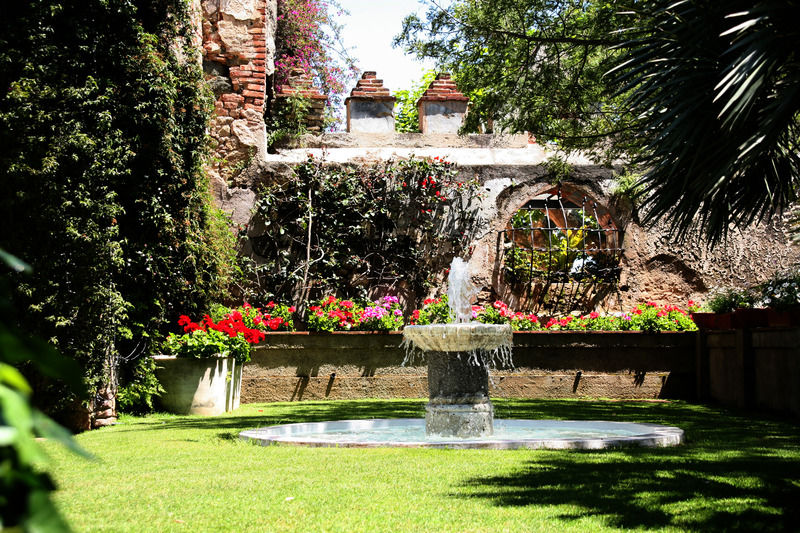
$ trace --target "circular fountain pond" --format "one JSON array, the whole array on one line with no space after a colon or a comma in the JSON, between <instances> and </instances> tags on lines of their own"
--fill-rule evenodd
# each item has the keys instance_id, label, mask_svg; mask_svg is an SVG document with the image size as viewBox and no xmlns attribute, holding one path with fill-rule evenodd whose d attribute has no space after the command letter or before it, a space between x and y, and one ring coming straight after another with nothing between
<instances>
[{"instance_id":1,"label":"circular fountain pond","mask_svg":"<svg viewBox=\"0 0 800 533\"><path fill-rule=\"evenodd\" d=\"M599 449L626 446L640 446L659 447L680 445L684 440L684 432L676 427L641 423L594 421L532 420L494 419L494 435L483 437L461 438L426 435L426 419L373 419L278 425L240 432L240 438L258 442L263 445L278 444L318 447L414 447L512 449L521 448L544 449Z\"/></svg>"},{"instance_id":2,"label":"circular fountain pond","mask_svg":"<svg viewBox=\"0 0 800 533\"><path fill-rule=\"evenodd\" d=\"M405 327L404 336L408 359L418 350L427 361L429 398L425 419L385 419L286 424L240 432L240 438L267 444L286 444L329 447L414 447L511 449L515 448L598 449L622 446L673 446L683 443L684 432L679 428L642 423L595 421L531 420L495 420L493 407L489 397L489 368L492 364L512 368L511 352L513 336L510 324L482 324L472 321L471 299L479 292L471 282L467 263L456 257L451 264L448 280L448 304L455 323Z\"/></svg>"}]
</instances>

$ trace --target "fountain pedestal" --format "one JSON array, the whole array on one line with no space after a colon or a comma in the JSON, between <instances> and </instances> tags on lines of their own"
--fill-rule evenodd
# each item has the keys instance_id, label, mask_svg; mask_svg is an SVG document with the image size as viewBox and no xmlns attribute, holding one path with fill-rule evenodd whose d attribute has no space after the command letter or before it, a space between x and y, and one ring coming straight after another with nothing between
<instances>
[{"instance_id":1,"label":"fountain pedestal","mask_svg":"<svg viewBox=\"0 0 800 533\"><path fill-rule=\"evenodd\" d=\"M429 402L426 408L426 434L445 437L469 438L491 436L493 432L493 407L488 396L488 367L485 362L475 360L482 355L466 352L427 352L428 370Z\"/></svg>"}]
</instances>

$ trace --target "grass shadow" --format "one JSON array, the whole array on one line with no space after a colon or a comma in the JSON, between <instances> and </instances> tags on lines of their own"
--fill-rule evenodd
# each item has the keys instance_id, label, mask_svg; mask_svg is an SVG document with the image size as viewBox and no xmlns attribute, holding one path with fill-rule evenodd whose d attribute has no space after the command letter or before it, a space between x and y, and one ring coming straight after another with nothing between
<instances>
[{"instance_id":1,"label":"grass shadow","mask_svg":"<svg viewBox=\"0 0 800 533\"><path fill-rule=\"evenodd\" d=\"M580 510L560 516L566 520L577 520L589 516L600 516L609 527L630 528L675 528L704 531L797 531L800 515L800 442L800 428L795 420L684 403L646 404L639 402L523 401L498 405L501 416L520 418L588 419L662 423L684 428L688 443L676 448L633 448L605 451L556 451L538 452L518 470L508 475L488 475L469 479L455 497L482 498L497 506L568 505Z\"/></svg>"}]
</instances>

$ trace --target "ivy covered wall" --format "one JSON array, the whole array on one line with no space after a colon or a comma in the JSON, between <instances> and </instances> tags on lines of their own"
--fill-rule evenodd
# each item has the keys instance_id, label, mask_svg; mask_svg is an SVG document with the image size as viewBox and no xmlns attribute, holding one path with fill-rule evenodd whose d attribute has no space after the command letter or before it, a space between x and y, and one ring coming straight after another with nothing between
<instances>
[{"instance_id":1,"label":"ivy covered wall","mask_svg":"<svg viewBox=\"0 0 800 533\"><path fill-rule=\"evenodd\" d=\"M232 247L225 224L219 221L209 203L203 167L206 150L206 128L213 101L204 82L198 53L193 48L188 4L180 0L71 1L37 0L9 3L0 22L0 164L4 183L0 195L0 247L33 265L33 274L15 276L15 302L23 329L45 339L82 364L90 389L113 393L120 366L134 361L153 349L152 339L180 314L202 311L225 287ZM53 403L58 395L39 395Z\"/></svg>"}]
</instances>

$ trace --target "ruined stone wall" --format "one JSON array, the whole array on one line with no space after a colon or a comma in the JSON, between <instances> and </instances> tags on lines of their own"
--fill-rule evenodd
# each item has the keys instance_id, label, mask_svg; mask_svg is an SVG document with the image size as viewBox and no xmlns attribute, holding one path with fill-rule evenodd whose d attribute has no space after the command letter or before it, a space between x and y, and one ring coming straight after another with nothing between
<instances>
[{"instance_id":1,"label":"ruined stone wall","mask_svg":"<svg viewBox=\"0 0 800 533\"><path fill-rule=\"evenodd\" d=\"M201 0L203 65L207 80L216 98L214 116L209 126L209 133L212 139L212 153L209 170L217 200L223 201L227 193L226 181L246 169L266 150L266 133L263 115L266 100L271 91L271 85L274 72L275 34L277 11L277 0Z\"/></svg>"},{"instance_id":2,"label":"ruined stone wall","mask_svg":"<svg viewBox=\"0 0 800 533\"><path fill-rule=\"evenodd\" d=\"M746 287L765 281L775 274L800 266L800 247L791 243L788 225L781 219L742 228L731 228L727 239L712 249L698 231L692 231L684 240L678 240L664 221L647 227L640 223L637 212L628 199L617 197L612 192L615 185L612 169L589 164L575 165L571 175L563 181L563 187L577 190L607 209L616 227L623 231L623 253L619 283L596 301L599 307L609 311L626 310L646 301L668 304L684 305L688 299L703 300L712 289L720 287ZM487 225L476 241L473 260L476 270L484 273L481 280L487 298L496 296L513 305L527 307L524 297L503 279L503 253L497 236L517 210L538 194L553 188L545 168L540 166L489 166L465 168L464 172L477 176L484 184L489 197L485 203ZM569 286L567 290L581 290Z\"/></svg>"},{"instance_id":3,"label":"ruined stone wall","mask_svg":"<svg viewBox=\"0 0 800 533\"><path fill-rule=\"evenodd\" d=\"M536 309L536 304L503 278L504 252L498 237L516 211L534 197L553 188L553 179L547 171L547 159L553 155L546 147L528 143L528 136L391 134L385 135L340 133L306 137L300 141L302 148L288 148L267 156L254 171L237 177L230 191L249 191L261 183L282 179L294 164L304 161L310 153L333 164L367 164L391 158L442 157L457 164L465 180L476 179L481 183L481 222L474 235L470 262L474 274L473 282L482 289L481 300L502 299L515 309ZM626 310L646 301L685 306L687 299L704 300L712 288L732 286L744 287L764 281L777 272L800 266L800 247L791 243L787 226L780 220L731 231L727 241L711 250L697 233L691 233L684 242L677 241L664 223L645 228L639 221L636 211L627 199L613 196L614 170L577 157L571 160L573 171L562 183L563 187L598 203L602 212L623 232L622 272L618 283L597 289L592 307L609 311ZM257 220L249 220L250 233L256 235L260 226ZM243 214L249 212L241 202L230 207ZM585 290L580 287L550 287L549 290Z\"/></svg>"},{"instance_id":4,"label":"ruined stone wall","mask_svg":"<svg viewBox=\"0 0 800 533\"><path fill-rule=\"evenodd\" d=\"M235 225L247 226L251 235L255 237L261 222L250 218L257 184L277 180L291 171L291 165L304 161L309 153L335 164L361 164L393 158L424 157L444 157L458 164L465 179L478 179L482 185L481 223L472 243L471 265L483 299L500 298L516 308L531 308L530 298L506 282L503 275L503 251L497 236L517 210L535 196L553 187L546 160L554 154L526 135L508 136L483 135L370 133L366 134L326 134L309 136L272 154L267 153L267 138L263 115L267 98L272 97L277 0L194 0L202 16L203 66L216 98L215 113L209 129L214 149L209 170L216 203L230 214ZM781 220L731 231L727 241L711 250L697 233L691 233L684 242L677 242L665 224L642 227L630 202L613 196L613 169L598 166L578 156L570 160L573 171L562 183L605 207L615 226L624 231L622 270L619 283L606 289L595 305L610 310L622 310L647 300L682 305L688 299L703 299L710 289L720 286L747 286L766 280L777 271L785 271L800 264L800 247L790 244L786 225ZM296 94L312 98L316 118L325 101L301 72L296 79L280 89L284 96ZM438 80L439 85L450 82L444 78ZM447 87L457 92L453 83ZM371 81L376 73L368 72Z\"/></svg>"}]
</instances>

